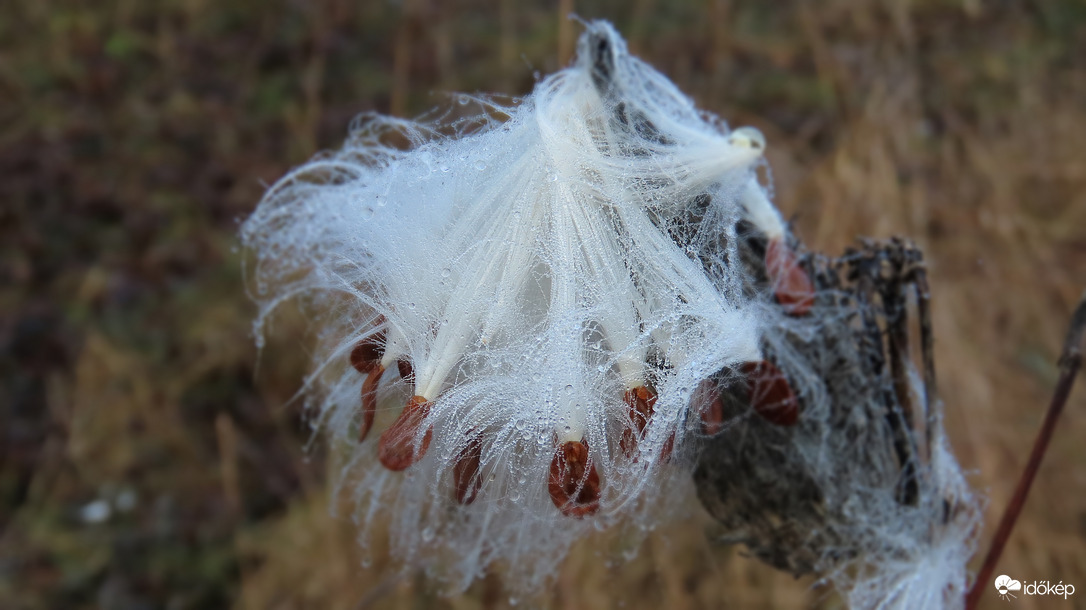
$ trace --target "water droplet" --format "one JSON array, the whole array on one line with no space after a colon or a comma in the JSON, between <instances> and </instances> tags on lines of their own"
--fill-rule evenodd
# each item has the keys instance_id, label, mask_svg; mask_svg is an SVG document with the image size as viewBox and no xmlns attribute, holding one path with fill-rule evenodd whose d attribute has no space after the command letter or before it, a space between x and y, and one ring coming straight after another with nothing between
<instances>
[{"instance_id":1,"label":"water droplet","mask_svg":"<svg viewBox=\"0 0 1086 610\"><path fill-rule=\"evenodd\" d=\"M431 527L427 527L423 529L421 534L424 542L430 542L434 539L435 535L435 530Z\"/></svg>"},{"instance_id":2,"label":"water droplet","mask_svg":"<svg viewBox=\"0 0 1086 610\"><path fill-rule=\"evenodd\" d=\"M408 302L407 305L408 308L412 310L414 310L416 306L414 302Z\"/></svg>"},{"instance_id":3,"label":"water droplet","mask_svg":"<svg viewBox=\"0 0 1086 610\"><path fill-rule=\"evenodd\" d=\"M467 95L460 94L457 98L458 103L461 105L466 105L469 103L470 99Z\"/></svg>"},{"instance_id":4,"label":"water droplet","mask_svg":"<svg viewBox=\"0 0 1086 610\"><path fill-rule=\"evenodd\" d=\"M486 163L481 160L477 160L474 164L475 169L481 171L485 170L487 166Z\"/></svg>"},{"instance_id":5,"label":"water droplet","mask_svg":"<svg viewBox=\"0 0 1086 610\"><path fill-rule=\"evenodd\" d=\"M361 215L363 219L369 219L373 217L375 210L371 207L367 206L362 209Z\"/></svg>"},{"instance_id":6,"label":"water droplet","mask_svg":"<svg viewBox=\"0 0 1086 610\"><path fill-rule=\"evenodd\" d=\"M448 278L451 274L451 270L447 267L443 268L441 272L441 276L444 278Z\"/></svg>"}]
</instances>

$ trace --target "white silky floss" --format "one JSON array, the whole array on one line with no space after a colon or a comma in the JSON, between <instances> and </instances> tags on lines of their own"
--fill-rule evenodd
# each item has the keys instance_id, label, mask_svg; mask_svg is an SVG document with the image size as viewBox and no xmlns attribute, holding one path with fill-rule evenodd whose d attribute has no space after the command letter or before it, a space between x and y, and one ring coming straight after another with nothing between
<instances>
[{"instance_id":1,"label":"white silky floss","mask_svg":"<svg viewBox=\"0 0 1086 610\"><path fill-rule=\"evenodd\" d=\"M386 514L393 549L407 564L424 565L453 589L464 588L493 562L502 562L512 588L531 592L545 584L570 546L594 530L621 522L651 529L669 502L689 501L690 439L699 432L690 399L701 380L729 365L760 359L760 311L743 299L735 249L735 224L746 211L739 199L769 203L753 171L762 161L764 141L754 129L730 131L720 120L701 112L663 76L631 55L609 23L593 22L581 38L575 64L540 81L532 94L508 106L471 97L482 110L473 119L407 121L371 115L357 122L343 148L311 160L274 184L241 231L254 259L248 270L261 311L255 328L259 337L268 314L288 298L300 297L324 337L306 393L319 408L321 424L346 454L339 488L357 498L357 519L366 525ZM557 446L581 441L598 476L598 503L575 517L560 511L548 486ZM350 351L365 339L379 346L381 366L410 362L413 379L387 373L379 383L375 433L358 442L360 374L346 365ZM379 433L414 394L429 407L407 443L417 454L405 472L392 472L378 464ZM624 392L651 387L657 400L632 453L620 446L632 418ZM453 466L474 449L478 462L470 471L478 491L473 503L457 503ZM779 223L779 214L759 208L755 214ZM578 490L592 482L580 475Z\"/></svg>"}]
</instances>

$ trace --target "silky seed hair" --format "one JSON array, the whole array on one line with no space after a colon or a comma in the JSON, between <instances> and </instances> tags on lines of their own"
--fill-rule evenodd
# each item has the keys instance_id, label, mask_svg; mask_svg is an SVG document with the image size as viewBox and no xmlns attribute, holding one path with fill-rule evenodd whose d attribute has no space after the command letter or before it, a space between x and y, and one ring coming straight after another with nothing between
<instances>
[{"instance_id":1,"label":"silky seed hair","mask_svg":"<svg viewBox=\"0 0 1086 610\"><path fill-rule=\"evenodd\" d=\"M749 211L739 201L755 192L766 198L754 171L763 162L764 138L754 129L734 129L699 110L663 76L628 53L624 42L608 23L587 23L574 65L540 81L528 97L507 102L481 96L457 97L450 109L413 121L368 114L355 122L345 145L294 170L271 187L241 231L252 256L247 270L260 311L255 327L258 338L270 313L286 300L299 299L322 337L305 390L320 423L343 459L337 488L354 499L364 543L386 526L393 550L409 566L422 566L453 589L463 589L492 565L503 565L513 590L539 591L573 542L611 525L647 532L688 494L695 443L719 422L694 395L708 377L760 360L764 310L745 293L734 228Z\"/></svg>"}]
</instances>

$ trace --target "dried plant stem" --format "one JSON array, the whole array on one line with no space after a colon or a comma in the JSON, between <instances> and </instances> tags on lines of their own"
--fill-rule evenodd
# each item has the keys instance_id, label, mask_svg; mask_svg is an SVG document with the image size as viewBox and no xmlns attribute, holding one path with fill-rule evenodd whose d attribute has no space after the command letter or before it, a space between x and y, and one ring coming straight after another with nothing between
<instances>
[{"instance_id":1,"label":"dried plant stem","mask_svg":"<svg viewBox=\"0 0 1086 610\"><path fill-rule=\"evenodd\" d=\"M966 598L966 610L974 609L984 591L989 588L991 577L1024 504L1055 428L1056 423L1065 405L1082 362L1083 337L1086 332L1086 292L1073 314L1059 363L1060 376L1042 427L1037 436L1027 464L1000 522L985 560L974 584Z\"/></svg>"}]
</instances>

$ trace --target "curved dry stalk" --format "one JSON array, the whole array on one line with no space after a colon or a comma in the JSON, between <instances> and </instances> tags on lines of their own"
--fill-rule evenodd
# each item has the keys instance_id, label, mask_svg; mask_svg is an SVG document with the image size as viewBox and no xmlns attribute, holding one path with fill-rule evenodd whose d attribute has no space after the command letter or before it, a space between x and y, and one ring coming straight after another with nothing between
<instances>
[{"instance_id":1,"label":"curved dry stalk","mask_svg":"<svg viewBox=\"0 0 1086 610\"><path fill-rule=\"evenodd\" d=\"M1086 293L1084 293L1072 317L1059 362L1060 376L1042 426L1036 438L1028 461L1020 477L1016 488L996 530L991 546L974 583L966 598L966 609L971 610L976 607L989 582L1026 500L1059 418L1065 406L1082 362L1083 341L1086 334Z\"/></svg>"}]
</instances>

